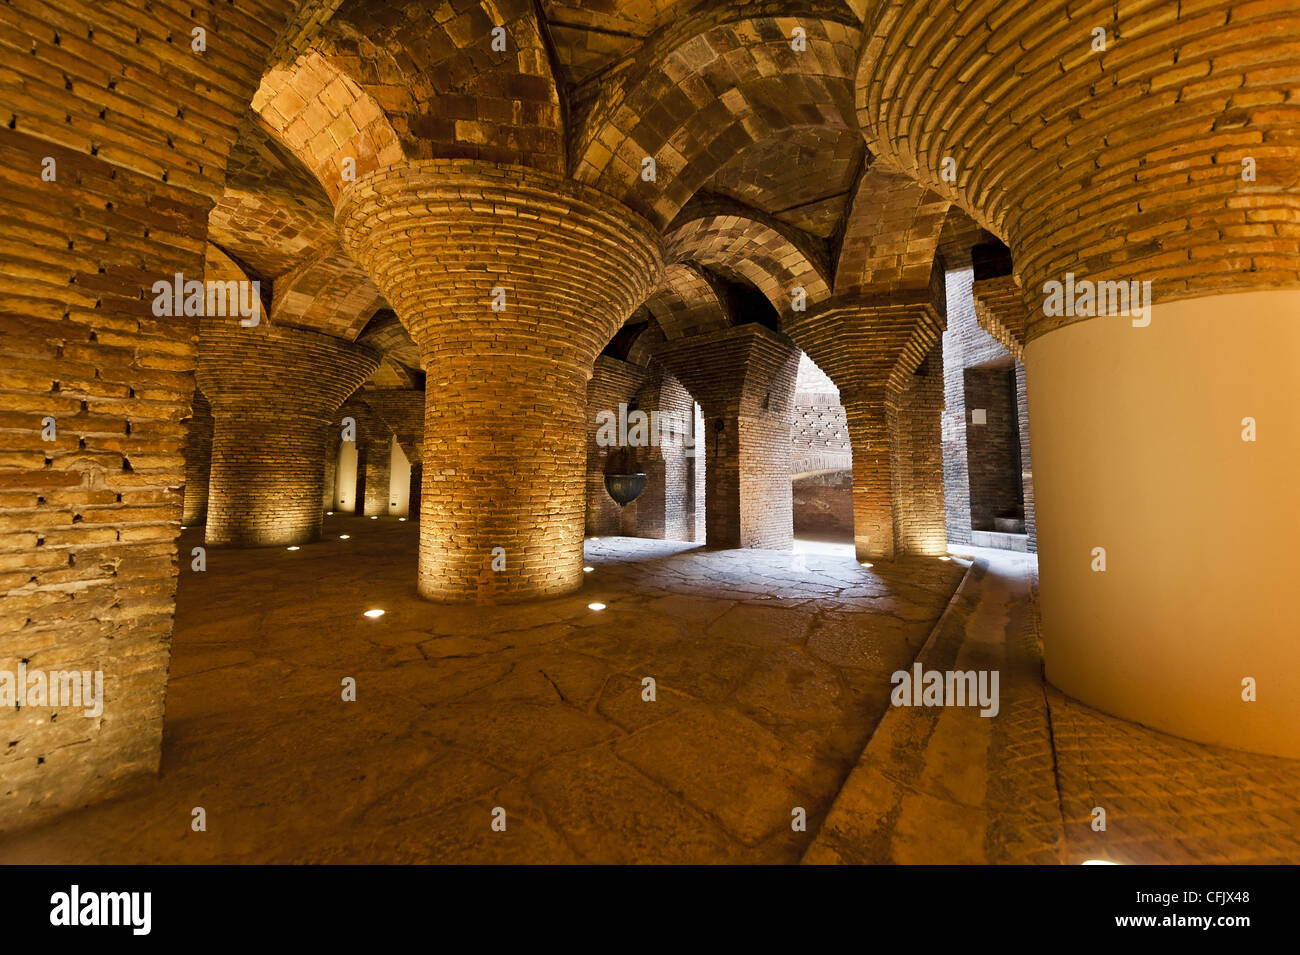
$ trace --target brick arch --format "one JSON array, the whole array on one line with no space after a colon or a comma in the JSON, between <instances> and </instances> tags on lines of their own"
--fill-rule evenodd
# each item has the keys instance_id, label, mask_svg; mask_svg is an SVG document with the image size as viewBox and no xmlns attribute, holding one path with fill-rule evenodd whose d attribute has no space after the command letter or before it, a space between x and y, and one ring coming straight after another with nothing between
<instances>
[{"instance_id":1,"label":"brick arch","mask_svg":"<svg viewBox=\"0 0 1300 955\"><path fill-rule=\"evenodd\" d=\"M931 283L933 266L942 231L951 203L940 195L900 173L889 171L873 165L860 175L847 216L835 269L834 290L836 296L888 299L928 290Z\"/></svg>"},{"instance_id":2,"label":"brick arch","mask_svg":"<svg viewBox=\"0 0 1300 955\"><path fill-rule=\"evenodd\" d=\"M332 223L298 204L282 201L263 192L228 187L209 215L208 226L209 236L238 255L262 275L272 279L291 270L321 245L333 239Z\"/></svg>"},{"instance_id":3,"label":"brick arch","mask_svg":"<svg viewBox=\"0 0 1300 955\"><path fill-rule=\"evenodd\" d=\"M339 9L316 43L382 107L408 159L466 158L525 166L561 174L565 167L564 115L549 53L533 0L483 0L447 5L418 0L392 0L384 3L350 0ZM505 29L506 50L492 50L494 28Z\"/></svg>"},{"instance_id":4,"label":"brick arch","mask_svg":"<svg viewBox=\"0 0 1300 955\"><path fill-rule=\"evenodd\" d=\"M1228 0L1178 7L1159 5L1117 17L1109 6L1086 18L1067 13L1066 3L1014 0L992 7L883 0L871 12L855 87L855 100L869 147L878 158L966 209L978 223L1005 240L1015 253L1017 273L1031 297L1048 279L1072 272L1099 280L1151 279L1155 300L1173 300L1237 288L1300 284L1300 237L1284 225L1300 216L1300 145L1292 134L1300 112L1292 94L1300 12L1284 4L1242 4ZM944 183L939 172L944 157L956 159L956 183ZM1248 155L1257 161L1257 182L1243 181L1241 159ZM1092 28L1107 30L1107 52L1091 52Z\"/></svg>"},{"instance_id":5,"label":"brick arch","mask_svg":"<svg viewBox=\"0 0 1300 955\"><path fill-rule=\"evenodd\" d=\"M346 183L343 179L345 159L355 160L357 178L404 157L402 146L387 116L373 97L339 67L337 61L312 48L301 54L292 64L276 66L266 72L252 100L252 107L266 129L313 172L332 201L336 202Z\"/></svg>"},{"instance_id":6,"label":"brick arch","mask_svg":"<svg viewBox=\"0 0 1300 955\"><path fill-rule=\"evenodd\" d=\"M676 220L666 237L666 255L669 262L695 261L730 279L749 283L760 289L783 319L792 313L792 289L799 286L805 290L808 308L823 301L831 294L824 267L816 254L801 241L796 231L756 211L726 203L701 203Z\"/></svg>"},{"instance_id":7,"label":"brick arch","mask_svg":"<svg viewBox=\"0 0 1300 955\"><path fill-rule=\"evenodd\" d=\"M658 59L631 68L621 83L591 107L575 153L574 178L602 189L661 226L669 222L686 203L738 150L787 130L816 125L845 130L857 127L851 88L859 31L846 23L822 17L759 17L716 24L690 36L675 36L675 47L651 46ZM807 51L795 53L790 46L790 29L797 24L807 32ZM641 161L648 156L656 159L657 181L647 183L641 179Z\"/></svg>"},{"instance_id":8,"label":"brick arch","mask_svg":"<svg viewBox=\"0 0 1300 955\"><path fill-rule=\"evenodd\" d=\"M666 340L673 340L723 329L730 326L726 308L713 285L704 274L690 264L677 262L666 266L664 280L646 300L645 307L654 319Z\"/></svg>"},{"instance_id":9,"label":"brick arch","mask_svg":"<svg viewBox=\"0 0 1300 955\"><path fill-rule=\"evenodd\" d=\"M366 273L336 243L275 283L271 318L274 323L298 326L353 341L384 303L383 296Z\"/></svg>"}]
</instances>

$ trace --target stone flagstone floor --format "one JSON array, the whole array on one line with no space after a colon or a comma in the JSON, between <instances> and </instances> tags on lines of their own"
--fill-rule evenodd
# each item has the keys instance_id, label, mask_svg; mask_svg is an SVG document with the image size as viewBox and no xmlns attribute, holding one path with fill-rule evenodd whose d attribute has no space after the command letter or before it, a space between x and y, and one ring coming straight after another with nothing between
<instances>
[{"instance_id":1,"label":"stone flagstone floor","mask_svg":"<svg viewBox=\"0 0 1300 955\"><path fill-rule=\"evenodd\" d=\"M210 550L206 574L184 573L180 588L161 773L115 798L0 837L0 863L273 862L859 862L1300 862L1300 764L1183 741L1095 711L1043 684L1035 604L1036 564L1033 556L963 547L955 560L911 559L863 569L844 543L799 541L794 552L710 551L688 544L619 538L589 541L586 587L568 598L496 608L438 606L414 594L416 524L333 517L323 541L298 550ZM999 717L982 719L974 708L890 708L890 674L917 661L928 669L1000 669ZM1095 805L1108 808L1105 833L1088 825ZM357 680L357 702L340 700L343 677ZM195 806L206 809L207 832L189 828ZM506 809L506 831L490 828L495 806ZM794 808L807 811L807 831L790 827ZM644 677L657 681L656 701L642 700ZM190 529L182 553L201 539Z\"/></svg>"}]
</instances>

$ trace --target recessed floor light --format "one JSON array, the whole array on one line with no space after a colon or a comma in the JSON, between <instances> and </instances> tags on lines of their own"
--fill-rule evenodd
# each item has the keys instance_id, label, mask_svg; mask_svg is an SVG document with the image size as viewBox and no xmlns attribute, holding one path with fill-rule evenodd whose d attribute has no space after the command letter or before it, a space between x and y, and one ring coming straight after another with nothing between
<instances>
[{"instance_id":1,"label":"recessed floor light","mask_svg":"<svg viewBox=\"0 0 1300 955\"><path fill-rule=\"evenodd\" d=\"M606 605L602 603L596 602L588 604L588 609L595 611L600 611L606 609Z\"/></svg>"},{"instance_id":2,"label":"recessed floor light","mask_svg":"<svg viewBox=\"0 0 1300 955\"><path fill-rule=\"evenodd\" d=\"M180 530L184 531L187 530L187 526L183 525L181 527L180 525Z\"/></svg>"},{"instance_id":3,"label":"recessed floor light","mask_svg":"<svg viewBox=\"0 0 1300 955\"><path fill-rule=\"evenodd\" d=\"M289 551L297 551L301 548L297 545L291 545L286 548Z\"/></svg>"},{"instance_id":4,"label":"recessed floor light","mask_svg":"<svg viewBox=\"0 0 1300 955\"><path fill-rule=\"evenodd\" d=\"M350 535L346 534L341 534L340 536L339 534L339 539L344 540L350 539Z\"/></svg>"},{"instance_id":5,"label":"recessed floor light","mask_svg":"<svg viewBox=\"0 0 1300 955\"><path fill-rule=\"evenodd\" d=\"M378 516L373 515L369 518L372 520L377 520L378 518Z\"/></svg>"},{"instance_id":6,"label":"recessed floor light","mask_svg":"<svg viewBox=\"0 0 1300 955\"><path fill-rule=\"evenodd\" d=\"M583 566L583 572L588 573L593 572L595 568L591 566Z\"/></svg>"},{"instance_id":7,"label":"recessed floor light","mask_svg":"<svg viewBox=\"0 0 1300 955\"><path fill-rule=\"evenodd\" d=\"M952 557L946 556L941 556L938 558L942 561L950 561Z\"/></svg>"},{"instance_id":8,"label":"recessed floor light","mask_svg":"<svg viewBox=\"0 0 1300 955\"><path fill-rule=\"evenodd\" d=\"M332 511L328 511L326 512L327 516L333 516L334 512Z\"/></svg>"},{"instance_id":9,"label":"recessed floor light","mask_svg":"<svg viewBox=\"0 0 1300 955\"><path fill-rule=\"evenodd\" d=\"M1091 860L1086 860L1081 864L1086 865L1116 865L1120 864L1110 860L1096 859L1089 859Z\"/></svg>"},{"instance_id":10,"label":"recessed floor light","mask_svg":"<svg viewBox=\"0 0 1300 955\"><path fill-rule=\"evenodd\" d=\"M873 563L869 562L862 562L861 565L865 568L869 568L873 567Z\"/></svg>"},{"instance_id":11,"label":"recessed floor light","mask_svg":"<svg viewBox=\"0 0 1300 955\"><path fill-rule=\"evenodd\" d=\"M400 517L398 518L400 522L406 522L408 518L404 517Z\"/></svg>"},{"instance_id":12,"label":"recessed floor light","mask_svg":"<svg viewBox=\"0 0 1300 955\"><path fill-rule=\"evenodd\" d=\"M364 612L364 616L374 619L383 616L386 612L382 609L371 609Z\"/></svg>"}]
</instances>

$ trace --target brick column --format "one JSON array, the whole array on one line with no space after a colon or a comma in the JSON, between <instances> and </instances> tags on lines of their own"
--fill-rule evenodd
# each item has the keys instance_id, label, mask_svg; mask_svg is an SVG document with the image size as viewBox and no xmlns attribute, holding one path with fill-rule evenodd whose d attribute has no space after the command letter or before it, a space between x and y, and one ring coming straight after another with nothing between
<instances>
[{"instance_id":1,"label":"brick column","mask_svg":"<svg viewBox=\"0 0 1300 955\"><path fill-rule=\"evenodd\" d=\"M788 339L754 323L657 345L654 357L688 388L701 407L705 425L699 439L706 454L706 544L715 548L746 547L780 549L792 546L791 430L799 351Z\"/></svg>"},{"instance_id":2,"label":"brick column","mask_svg":"<svg viewBox=\"0 0 1300 955\"><path fill-rule=\"evenodd\" d=\"M194 525L206 519L213 428L214 424L210 405L203 393L196 389L193 398L192 413L187 423L185 439L182 445L182 452L185 462L185 485L181 521L182 525Z\"/></svg>"},{"instance_id":3,"label":"brick column","mask_svg":"<svg viewBox=\"0 0 1300 955\"><path fill-rule=\"evenodd\" d=\"M197 380L213 406L214 427L206 538L211 545L262 546L300 543L318 538L321 526L326 432L338 407L377 367L378 357L368 350L325 335L284 327L241 328L237 320L214 319L202 321Z\"/></svg>"},{"instance_id":4,"label":"brick column","mask_svg":"<svg viewBox=\"0 0 1300 955\"><path fill-rule=\"evenodd\" d=\"M364 492L361 512L366 516L383 516L388 514L391 486L392 435L385 427L372 431L364 442Z\"/></svg>"},{"instance_id":5,"label":"brick column","mask_svg":"<svg viewBox=\"0 0 1300 955\"><path fill-rule=\"evenodd\" d=\"M663 424L659 446L650 448L643 465L648 477L646 487L638 501L636 532L641 537L685 541L694 539L694 500L689 487L692 471L686 442L694 433L694 400L677 379L653 361L650 378L637 395L637 406L648 415L658 414L661 422L671 422L671 435L667 424Z\"/></svg>"},{"instance_id":6,"label":"brick column","mask_svg":"<svg viewBox=\"0 0 1300 955\"><path fill-rule=\"evenodd\" d=\"M888 559L904 553L943 554L947 548L943 495L941 416L943 404L941 334L943 307L927 292L904 302L832 302L817 312L797 317L786 326L792 337L838 386L848 423L852 452L855 543L859 560Z\"/></svg>"},{"instance_id":7,"label":"brick column","mask_svg":"<svg viewBox=\"0 0 1300 955\"><path fill-rule=\"evenodd\" d=\"M586 420L587 448L585 533L589 536L613 536L623 533L624 512L638 507L640 500L621 508L609 494L604 481L605 466L609 456L618 449L614 446L604 446L598 443L599 427L598 416L605 412L618 416L620 403L631 404L646 375L645 369L606 355L600 355L595 362L593 375L587 386L587 409ZM642 467L648 463L650 448L636 447L630 449L634 458Z\"/></svg>"},{"instance_id":8,"label":"brick column","mask_svg":"<svg viewBox=\"0 0 1300 955\"><path fill-rule=\"evenodd\" d=\"M586 387L595 357L659 279L663 266L659 237L649 224L600 192L536 170L464 160L431 160L396 164L357 180L341 195L336 217L346 249L371 275L416 342L428 373L421 506L419 591L428 598L451 601L507 601L574 591L582 584ZM493 571L493 548L505 548L506 570Z\"/></svg>"}]
</instances>

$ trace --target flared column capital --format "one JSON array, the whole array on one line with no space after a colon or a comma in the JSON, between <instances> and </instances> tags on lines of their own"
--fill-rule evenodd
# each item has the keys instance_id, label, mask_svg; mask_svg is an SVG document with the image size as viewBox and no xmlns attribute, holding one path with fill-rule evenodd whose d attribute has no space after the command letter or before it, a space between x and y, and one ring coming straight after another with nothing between
<instances>
[{"instance_id":1,"label":"flared column capital","mask_svg":"<svg viewBox=\"0 0 1300 955\"><path fill-rule=\"evenodd\" d=\"M366 347L312 331L265 323L247 329L231 318L214 318L201 321L199 359L196 376L198 387L207 395L216 414L231 404L248 404L269 412L329 417L375 370L380 356Z\"/></svg>"},{"instance_id":2,"label":"flared column capital","mask_svg":"<svg viewBox=\"0 0 1300 955\"><path fill-rule=\"evenodd\" d=\"M919 290L912 294L895 293L885 296L838 297L807 313L798 314L786 322L785 329L790 336L837 385L846 408L857 394L870 395L901 384L906 376L915 372L945 330L947 313L942 303L926 290Z\"/></svg>"},{"instance_id":3,"label":"flared column capital","mask_svg":"<svg viewBox=\"0 0 1300 955\"><path fill-rule=\"evenodd\" d=\"M663 272L662 238L650 223L600 191L536 169L466 160L438 160L396 163L359 179L340 197L335 216L345 248L370 274L419 346L428 366L441 374L456 375L458 358L467 353L513 357L547 350L547 342L563 342L553 358L585 377L593 360L625 320L659 282Z\"/></svg>"}]
</instances>

